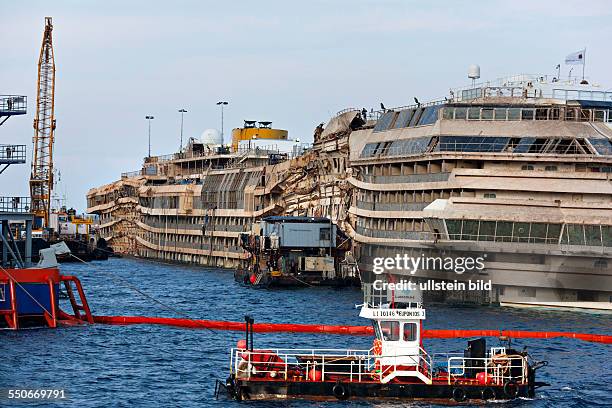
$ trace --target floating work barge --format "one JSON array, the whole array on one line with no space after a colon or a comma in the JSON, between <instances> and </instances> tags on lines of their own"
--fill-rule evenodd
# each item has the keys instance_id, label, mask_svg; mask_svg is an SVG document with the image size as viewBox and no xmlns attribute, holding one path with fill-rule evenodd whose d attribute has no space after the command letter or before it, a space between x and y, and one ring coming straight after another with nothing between
<instances>
[{"instance_id":1,"label":"floating work barge","mask_svg":"<svg viewBox=\"0 0 612 408\"><path fill-rule=\"evenodd\" d=\"M536 382L536 370L546 365L546 362L534 362L526 352L519 352L508 346L487 348L485 338L469 341L467 349L462 353L430 354L424 350L422 333L425 311L421 303L402 294L364 288L365 299L359 315L372 321L376 337L370 350L346 349L257 349L253 347L252 320L247 317L246 339L239 341L237 347L231 350L230 363L230 375L223 385L229 397L240 400L257 399L387 399L423 400L445 403L460 403L466 401L509 400L521 397L533 398L537 388L548 384Z\"/></svg>"},{"instance_id":2,"label":"floating work barge","mask_svg":"<svg viewBox=\"0 0 612 408\"><path fill-rule=\"evenodd\" d=\"M312 286L316 285L337 286L355 285L359 283L358 267L350 255L347 236L339 236L336 225L329 219L321 217L270 216L262 219L260 223L254 224L250 234L240 234L241 245L249 254L242 267L237 269L234 273L235 280L246 285L267 287L276 286Z\"/></svg>"},{"instance_id":3,"label":"floating work barge","mask_svg":"<svg viewBox=\"0 0 612 408\"><path fill-rule=\"evenodd\" d=\"M326 124L316 127L313 145L305 149L299 143L284 151L271 139L240 140L237 147L228 148L207 140L192 140L185 150L169 155L146 158L142 168L111 184L88 191L88 210L101 216L101 234L117 251L155 259L236 268L249 256L240 246L240 234L249 231L253 222L272 215L327 217L351 239L352 250L362 275L372 274L374 259L406 254L411 257L486 257L484 270L460 275L440 268L421 269L412 280L490 280L493 284L491 291L428 293L432 299L459 302L548 307L570 307L612 310L612 184L612 91L597 85L547 76L519 75L454 90L443 100L378 111L355 109L342 110ZM401 280L406 271L390 270Z\"/></svg>"}]
</instances>

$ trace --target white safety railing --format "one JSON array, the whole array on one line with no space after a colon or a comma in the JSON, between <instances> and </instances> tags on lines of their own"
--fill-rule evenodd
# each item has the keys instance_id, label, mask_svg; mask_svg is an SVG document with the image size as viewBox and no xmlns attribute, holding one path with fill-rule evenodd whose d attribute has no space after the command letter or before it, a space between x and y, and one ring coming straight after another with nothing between
<instances>
[{"instance_id":1,"label":"white safety railing","mask_svg":"<svg viewBox=\"0 0 612 408\"><path fill-rule=\"evenodd\" d=\"M528 363L526 357L519 355L512 355L499 354L489 357L481 358L453 357L449 357L447 361L447 366L448 384L453 383L455 379L461 378L470 377L468 371L473 370L473 372L484 372L486 377L485 381L489 382L494 385L502 385L510 381L519 384L527 383L528 379Z\"/></svg>"},{"instance_id":2,"label":"white safety railing","mask_svg":"<svg viewBox=\"0 0 612 408\"><path fill-rule=\"evenodd\" d=\"M368 380L378 380L384 383L395 376L410 376L420 378L431 383L432 377L432 359L421 347L417 355L380 355L374 354L373 350L327 349L300 349L248 350L232 348L231 353L230 366L232 374L239 378L264 378L321 381L342 379L350 382ZM398 363L389 364L390 360Z\"/></svg>"}]
</instances>

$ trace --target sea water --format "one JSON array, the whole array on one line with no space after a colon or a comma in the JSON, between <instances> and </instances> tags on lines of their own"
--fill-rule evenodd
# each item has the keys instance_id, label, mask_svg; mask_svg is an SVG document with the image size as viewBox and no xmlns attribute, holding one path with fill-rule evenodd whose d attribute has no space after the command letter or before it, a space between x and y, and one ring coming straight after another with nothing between
<instances>
[{"instance_id":1,"label":"sea water","mask_svg":"<svg viewBox=\"0 0 612 408\"><path fill-rule=\"evenodd\" d=\"M0 389L64 389L67 397L64 401L17 401L0 400L0 406L156 407L245 406L244 402L213 398L215 379L225 380L229 371L229 351L244 333L147 325L113 326L96 324L76 327L14 331L0 330ZM359 317L355 305L361 303L361 293L356 289L307 288L266 290L243 287L234 282L231 271L177 265L130 259L111 259L106 262L62 265L62 273L75 275L81 279L92 311L96 315L138 315L240 321L248 314L255 318L255 322L365 325L370 323ZM513 348L522 349L525 345L536 360L549 360L549 366L537 371L537 380L551 383L550 387L539 389L535 399L507 402L502 406L541 407L612 406L612 346L569 339L516 339ZM601 314L487 307L453 307L445 305L427 305L426 329L504 329L550 331L568 331L612 334L612 316ZM255 348L370 348L373 339L365 336L313 335L282 333L256 334L254 338ZM254 401L245 403L253 407L430 406L426 403L392 402L363 402ZM425 348L430 352L463 351L467 339L425 339ZM489 345L498 345L498 339L487 338ZM146 293L148 297L136 292L133 286Z\"/></svg>"}]
</instances>

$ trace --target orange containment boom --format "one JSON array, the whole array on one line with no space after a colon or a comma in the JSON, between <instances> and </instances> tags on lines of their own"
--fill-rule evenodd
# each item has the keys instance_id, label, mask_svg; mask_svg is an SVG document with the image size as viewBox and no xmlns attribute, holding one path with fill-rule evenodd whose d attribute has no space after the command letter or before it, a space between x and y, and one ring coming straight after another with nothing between
<instances>
[{"instance_id":1,"label":"orange containment boom","mask_svg":"<svg viewBox=\"0 0 612 408\"><path fill-rule=\"evenodd\" d=\"M612 336L608 335L576 333L570 332L546 332L503 330L424 330L423 334L424 338L461 338L484 337L497 337L502 336L514 338L532 338L545 339L561 337L608 344L612 344ZM187 328L236 331L245 331L245 322L239 322L170 318L131 316L93 316L94 323L117 325L148 324L164 325ZM348 335L373 335L373 327L365 326L351 326L329 325L259 323L253 325L253 330L260 333L271 332L310 333Z\"/></svg>"}]
</instances>

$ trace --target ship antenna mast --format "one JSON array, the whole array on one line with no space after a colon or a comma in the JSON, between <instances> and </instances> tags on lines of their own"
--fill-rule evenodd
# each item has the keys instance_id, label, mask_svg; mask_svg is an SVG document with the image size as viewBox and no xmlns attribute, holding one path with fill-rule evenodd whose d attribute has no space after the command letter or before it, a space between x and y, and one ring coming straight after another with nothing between
<instances>
[{"instance_id":1,"label":"ship antenna mast","mask_svg":"<svg viewBox=\"0 0 612 408\"><path fill-rule=\"evenodd\" d=\"M34 120L34 129L32 170L30 180L31 209L36 217L42 221L41 228L47 228L49 224L49 218L51 198L51 194L53 187L53 155L54 133L56 122L54 115L55 65L52 38L52 17L45 17L45 26L38 64L38 75L36 116Z\"/></svg>"}]
</instances>

